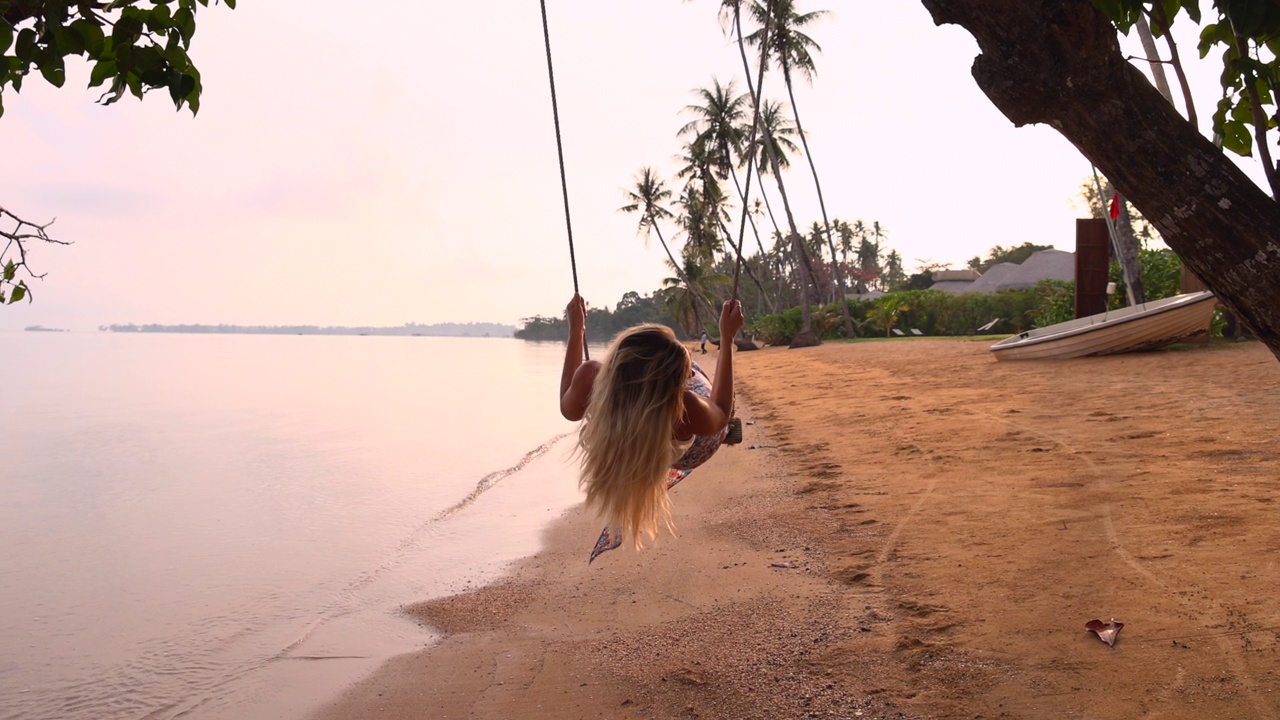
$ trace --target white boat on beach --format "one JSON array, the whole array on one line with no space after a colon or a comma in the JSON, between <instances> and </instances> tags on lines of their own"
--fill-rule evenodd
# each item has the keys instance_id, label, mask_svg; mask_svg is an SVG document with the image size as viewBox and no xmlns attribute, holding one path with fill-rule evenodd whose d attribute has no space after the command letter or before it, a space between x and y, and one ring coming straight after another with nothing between
<instances>
[{"instance_id":1,"label":"white boat on beach","mask_svg":"<svg viewBox=\"0 0 1280 720\"><path fill-rule=\"evenodd\" d=\"M1216 305L1215 297L1210 291L1179 295L1035 329L1020 333L993 345L990 349L997 360L1058 359L1104 355L1154 349L1184 340L1207 330Z\"/></svg>"}]
</instances>

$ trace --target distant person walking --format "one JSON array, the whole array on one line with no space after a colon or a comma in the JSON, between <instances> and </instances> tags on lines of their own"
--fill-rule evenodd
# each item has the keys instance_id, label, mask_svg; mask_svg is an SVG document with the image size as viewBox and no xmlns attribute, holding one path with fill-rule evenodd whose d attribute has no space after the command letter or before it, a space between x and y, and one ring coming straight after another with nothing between
<instances>
[{"instance_id":1,"label":"distant person walking","mask_svg":"<svg viewBox=\"0 0 1280 720\"><path fill-rule=\"evenodd\" d=\"M706 346L709 339L709 337L705 330L701 334L701 354L707 354Z\"/></svg>"}]
</instances>

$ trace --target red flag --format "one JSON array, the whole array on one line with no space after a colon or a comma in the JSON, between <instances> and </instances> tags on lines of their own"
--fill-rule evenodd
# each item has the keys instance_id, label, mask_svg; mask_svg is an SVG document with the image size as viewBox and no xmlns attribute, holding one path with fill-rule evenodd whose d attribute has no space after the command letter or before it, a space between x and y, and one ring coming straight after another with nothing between
<instances>
[{"instance_id":1,"label":"red flag","mask_svg":"<svg viewBox=\"0 0 1280 720\"><path fill-rule=\"evenodd\" d=\"M1109 215L1112 220L1118 219L1120 215L1120 197L1118 193L1114 193L1110 204Z\"/></svg>"}]
</instances>

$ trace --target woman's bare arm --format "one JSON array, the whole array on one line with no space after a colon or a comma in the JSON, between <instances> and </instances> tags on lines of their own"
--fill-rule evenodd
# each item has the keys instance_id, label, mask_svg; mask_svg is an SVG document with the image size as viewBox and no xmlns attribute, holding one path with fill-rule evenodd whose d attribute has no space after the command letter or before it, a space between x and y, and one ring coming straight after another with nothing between
<instances>
[{"instance_id":1,"label":"woman's bare arm","mask_svg":"<svg viewBox=\"0 0 1280 720\"><path fill-rule=\"evenodd\" d=\"M691 392L685 392L686 421L682 429L696 435L707 436L716 434L726 426L731 418L734 400L732 351L734 339L743 322L741 306L736 299L724 303L720 320L720 347L709 401Z\"/></svg>"},{"instance_id":2,"label":"woman's bare arm","mask_svg":"<svg viewBox=\"0 0 1280 720\"><path fill-rule=\"evenodd\" d=\"M563 416L570 421L580 420L584 416L595 376L599 369L599 362L584 362L586 302L576 293L566 307L566 314L569 326L569 334L560 387L560 409Z\"/></svg>"}]
</instances>

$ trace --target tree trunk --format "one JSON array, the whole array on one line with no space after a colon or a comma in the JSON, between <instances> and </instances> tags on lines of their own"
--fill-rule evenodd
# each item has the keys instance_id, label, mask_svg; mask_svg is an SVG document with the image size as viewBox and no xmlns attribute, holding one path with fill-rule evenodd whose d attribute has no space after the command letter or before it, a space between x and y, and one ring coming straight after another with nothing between
<instances>
[{"instance_id":1,"label":"tree trunk","mask_svg":"<svg viewBox=\"0 0 1280 720\"><path fill-rule=\"evenodd\" d=\"M1135 24L1136 30L1148 61L1156 88L1171 105L1174 103L1163 65L1160 59L1153 36L1144 15L1140 13Z\"/></svg>"},{"instance_id":2,"label":"tree trunk","mask_svg":"<svg viewBox=\"0 0 1280 720\"><path fill-rule=\"evenodd\" d=\"M1178 79L1186 110L1186 118L1193 128L1199 129L1194 102L1185 70L1181 62L1176 42L1170 30L1167 15L1162 5L1156 3L1153 7L1153 19L1158 22L1170 52L1170 62Z\"/></svg>"},{"instance_id":3,"label":"tree trunk","mask_svg":"<svg viewBox=\"0 0 1280 720\"><path fill-rule=\"evenodd\" d=\"M981 50L971 70L980 88L1016 126L1045 122L1069 139L1160 231L1163 238L1220 299L1280 358L1280 243L1274 235L1280 224L1280 206L1189 124L1121 54L1114 26L1086 0L921 0L938 24L958 24L973 34Z\"/></svg>"},{"instance_id":4,"label":"tree trunk","mask_svg":"<svg viewBox=\"0 0 1280 720\"><path fill-rule=\"evenodd\" d=\"M761 55L757 82L752 84L749 64L745 52L745 42L741 29L739 4L735 6L734 19L738 45L753 106L752 136L760 132L759 106L761 101L763 78L767 60L771 15L767 16L764 36L761 41ZM812 331L811 311L809 305L807 284L802 281L800 285L800 293L802 324L800 333L789 346L793 348L819 345L820 341ZM783 182L779 174L779 164L770 138L766 138L766 146L784 207L794 243L798 243L798 234ZM754 157L755 150L753 145L750 150Z\"/></svg>"},{"instance_id":5,"label":"tree trunk","mask_svg":"<svg viewBox=\"0 0 1280 720\"><path fill-rule=\"evenodd\" d=\"M832 258L833 273L839 290L839 306L847 339L856 336L848 308L846 297L848 293L844 281L836 267L837 261L836 251L815 162L810 151L800 118L795 100L790 73L784 69L784 78L793 112L796 128L802 144L806 158L810 167L823 220L823 227Z\"/></svg>"},{"instance_id":6,"label":"tree trunk","mask_svg":"<svg viewBox=\"0 0 1280 720\"><path fill-rule=\"evenodd\" d=\"M731 231L722 220L719 223L721 231L738 257L742 257L742 250L740 246L734 242ZM745 260L741 263L741 267L745 269L749 277L757 287L759 292L764 295L767 292L762 283L750 265Z\"/></svg>"},{"instance_id":7,"label":"tree trunk","mask_svg":"<svg viewBox=\"0 0 1280 720\"><path fill-rule=\"evenodd\" d=\"M698 313L696 300L701 300L705 304L713 319L718 317L717 311L708 301L699 294L684 272L681 264L677 262L675 258L671 252L655 222L651 218L651 222L662 246L675 270L677 276L685 285L688 290L695 298L693 305L693 309L699 325L702 326L702 322Z\"/></svg>"},{"instance_id":8,"label":"tree trunk","mask_svg":"<svg viewBox=\"0 0 1280 720\"><path fill-rule=\"evenodd\" d=\"M1145 291L1141 273L1140 246L1132 225L1132 219L1128 210L1126 198L1122 195L1119 199L1119 217L1113 221L1117 237L1117 243L1120 256L1118 260L1123 268L1127 287L1126 292L1131 305L1138 305L1145 302Z\"/></svg>"}]
</instances>

